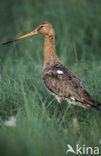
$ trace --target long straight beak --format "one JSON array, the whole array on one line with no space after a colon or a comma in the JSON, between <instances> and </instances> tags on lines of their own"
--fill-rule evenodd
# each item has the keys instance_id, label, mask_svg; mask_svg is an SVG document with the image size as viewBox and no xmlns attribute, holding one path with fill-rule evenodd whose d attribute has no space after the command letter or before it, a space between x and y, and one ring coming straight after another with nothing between
<instances>
[{"instance_id":1,"label":"long straight beak","mask_svg":"<svg viewBox=\"0 0 101 156\"><path fill-rule=\"evenodd\" d=\"M31 32L20 37L16 39L9 41L3 43L2 45L5 45L11 43L15 41L17 41L30 36L38 34L38 32L36 28L35 30Z\"/></svg>"}]
</instances>

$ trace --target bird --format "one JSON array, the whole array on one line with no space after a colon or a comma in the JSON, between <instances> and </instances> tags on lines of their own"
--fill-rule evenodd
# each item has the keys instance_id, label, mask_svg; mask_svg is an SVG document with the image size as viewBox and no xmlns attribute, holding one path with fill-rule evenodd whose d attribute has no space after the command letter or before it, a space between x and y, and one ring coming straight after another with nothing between
<instances>
[{"instance_id":1,"label":"bird","mask_svg":"<svg viewBox=\"0 0 101 156\"><path fill-rule=\"evenodd\" d=\"M55 34L54 29L51 23L47 22L43 22L35 29L31 32L24 35L13 40L6 42L3 43L3 45L6 45L15 41L34 35L39 34L43 34L44 36L45 41L44 46L44 63L42 73L42 78L45 85L50 94L51 94L56 97L57 100L60 105L60 109L61 111L63 110L62 105L62 101L63 99L67 101L69 105L75 105L80 106L86 108L92 108L96 110L101 111L101 104L94 99L88 92L85 88L80 79L71 71L60 62L56 54L55 43Z\"/></svg>"}]
</instances>

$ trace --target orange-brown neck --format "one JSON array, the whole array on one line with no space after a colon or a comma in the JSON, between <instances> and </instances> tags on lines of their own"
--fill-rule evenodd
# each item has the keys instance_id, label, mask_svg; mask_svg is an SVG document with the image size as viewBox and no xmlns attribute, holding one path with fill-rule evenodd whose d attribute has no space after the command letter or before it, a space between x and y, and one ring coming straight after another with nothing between
<instances>
[{"instance_id":1,"label":"orange-brown neck","mask_svg":"<svg viewBox=\"0 0 101 156\"><path fill-rule=\"evenodd\" d=\"M58 63L59 63L59 61L56 55L55 50L54 35L45 35L45 39L44 52L44 68L43 66L44 69L48 67L52 66Z\"/></svg>"}]
</instances>

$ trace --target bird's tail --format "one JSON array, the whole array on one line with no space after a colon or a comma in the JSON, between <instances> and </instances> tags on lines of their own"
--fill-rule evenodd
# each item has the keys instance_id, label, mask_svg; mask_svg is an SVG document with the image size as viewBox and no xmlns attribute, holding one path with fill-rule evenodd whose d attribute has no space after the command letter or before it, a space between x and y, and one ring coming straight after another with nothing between
<instances>
[{"instance_id":1,"label":"bird's tail","mask_svg":"<svg viewBox=\"0 0 101 156\"><path fill-rule=\"evenodd\" d=\"M98 110L96 111L101 111L101 103L97 102L96 101L96 105L90 105L92 108Z\"/></svg>"},{"instance_id":2,"label":"bird's tail","mask_svg":"<svg viewBox=\"0 0 101 156\"><path fill-rule=\"evenodd\" d=\"M85 102L88 106L89 107L94 109L98 111L101 111L101 103L97 102L85 89L83 93L84 95L84 99L85 97L84 104Z\"/></svg>"}]
</instances>

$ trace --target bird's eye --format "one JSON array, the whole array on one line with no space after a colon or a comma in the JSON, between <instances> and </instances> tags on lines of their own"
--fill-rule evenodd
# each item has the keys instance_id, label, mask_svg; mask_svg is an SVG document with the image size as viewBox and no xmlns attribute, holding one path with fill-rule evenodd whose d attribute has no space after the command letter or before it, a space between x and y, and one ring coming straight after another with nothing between
<instances>
[{"instance_id":1,"label":"bird's eye","mask_svg":"<svg viewBox=\"0 0 101 156\"><path fill-rule=\"evenodd\" d=\"M42 28L44 26L42 25L39 27Z\"/></svg>"}]
</instances>

